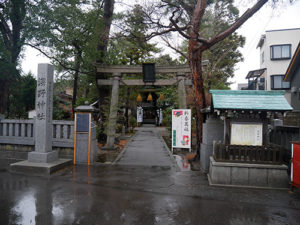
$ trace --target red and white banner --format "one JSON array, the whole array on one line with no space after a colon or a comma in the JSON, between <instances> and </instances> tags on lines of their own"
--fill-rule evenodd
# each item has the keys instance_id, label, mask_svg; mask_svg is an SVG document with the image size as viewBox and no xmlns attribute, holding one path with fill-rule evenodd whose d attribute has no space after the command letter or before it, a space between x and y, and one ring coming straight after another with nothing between
<instances>
[{"instance_id":1,"label":"red and white banner","mask_svg":"<svg viewBox=\"0 0 300 225\"><path fill-rule=\"evenodd\" d=\"M172 148L191 148L191 110L189 109L174 109L176 110L172 110Z\"/></svg>"}]
</instances>

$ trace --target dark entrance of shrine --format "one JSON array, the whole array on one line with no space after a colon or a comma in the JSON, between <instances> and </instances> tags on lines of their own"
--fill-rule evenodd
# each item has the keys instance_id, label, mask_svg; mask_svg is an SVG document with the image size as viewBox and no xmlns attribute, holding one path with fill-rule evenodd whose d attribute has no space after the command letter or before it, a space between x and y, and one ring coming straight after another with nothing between
<instances>
[{"instance_id":1,"label":"dark entrance of shrine","mask_svg":"<svg viewBox=\"0 0 300 225\"><path fill-rule=\"evenodd\" d=\"M143 124L157 124L158 118L157 110L158 108L156 103L157 103L158 95L154 92L158 90L149 90L145 89L141 94L142 98L142 102L140 102L141 107L142 105L143 111Z\"/></svg>"}]
</instances>

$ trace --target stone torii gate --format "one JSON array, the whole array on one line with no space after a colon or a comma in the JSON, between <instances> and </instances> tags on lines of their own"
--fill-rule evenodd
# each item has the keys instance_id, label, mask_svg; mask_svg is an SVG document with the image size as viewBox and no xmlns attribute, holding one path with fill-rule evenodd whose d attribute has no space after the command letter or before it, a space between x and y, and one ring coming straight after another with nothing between
<instances>
[{"instance_id":1,"label":"stone torii gate","mask_svg":"<svg viewBox=\"0 0 300 225\"><path fill-rule=\"evenodd\" d=\"M108 127L107 142L106 149L113 149L114 145L115 137L115 127L117 120L117 110L119 95L119 85L136 86L143 86L147 85L156 86L170 86L177 85L178 89L178 96L179 108L186 108L186 91L185 86L191 86L192 84L191 80L187 78L187 75L191 73L190 69L188 65L178 66L155 66L155 74L176 74L176 78L168 79L158 79L154 82L144 82L143 79L130 80L122 79L122 74L143 74L143 66L105 66L97 65L97 73L113 74L111 79L97 79L97 83L99 86L106 85L112 85L111 99L110 106L109 120Z\"/></svg>"}]
</instances>

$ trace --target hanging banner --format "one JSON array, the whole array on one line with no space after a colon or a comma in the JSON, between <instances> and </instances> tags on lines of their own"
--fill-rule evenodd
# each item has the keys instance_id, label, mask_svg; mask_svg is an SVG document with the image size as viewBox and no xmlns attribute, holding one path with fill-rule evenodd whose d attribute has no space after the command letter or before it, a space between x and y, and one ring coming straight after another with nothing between
<instances>
[{"instance_id":1,"label":"hanging banner","mask_svg":"<svg viewBox=\"0 0 300 225\"><path fill-rule=\"evenodd\" d=\"M138 123L142 123L143 121L143 108L140 106L138 106L137 109L137 121Z\"/></svg>"},{"instance_id":2,"label":"hanging banner","mask_svg":"<svg viewBox=\"0 0 300 225\"><path fill-rule=\"evenodd\" d=\"M189 109L175 109L177 110L172 110L172 148L191 148L191 110Z\"/></svg>"}]
</instances>

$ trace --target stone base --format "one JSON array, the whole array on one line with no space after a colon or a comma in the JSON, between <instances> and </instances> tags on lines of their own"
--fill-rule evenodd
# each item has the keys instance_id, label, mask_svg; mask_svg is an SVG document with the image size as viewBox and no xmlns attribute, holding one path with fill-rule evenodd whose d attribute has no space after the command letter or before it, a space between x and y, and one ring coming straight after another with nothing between
<instances>
[{"instance_id":1,"label":"stone base","mask_svg":"<svg viewBox=\"0 0 300 225\"><path fill-rule=\"evenodd\" d=\"M201 143L200 158L200 164L202 172L207 173L209 172L209 160L210 156L214 155L213 154L213 145L209 145L204 143Z\"/></svg>"},{"instance_id":2,"label":"stone base","mask_svg":"<svg viewBox=\"0 0 300 225\"><path fill-rule=\"evenodd\" d=\"M53 151L45 153L44 153L33 151L28 153L28 160L29 162L38 163L50 163L55 161L58 160L58 151Z\"/></svg>"},{"instance_id":3,"label":"stone base","mask_svg":"<svg viewBox=\"0 0 300 225\"><path fill-rule=\"evenodd\" d=\"M72 160L68 159L59 159L55 161L50 163L37 163L29 162L28 160L24 161L17 162L10 165L10 172L13 173L31 175L49 175L54 172L65 167L69 165L72 165Z\"/></svg>"},{"instance_id":4,"label":"stone base","mask_svg":"<svg viewBox=\"0 0 300 225\"><path fill-rule=\"evenodd\" d=\"M118 147L112 146L114 147L110 146L105 146L101 147L101 150L113 150L114 151L118 149Z\"/></svg>"},{"instance_id":5,"label":"stone base","mask_svg":"<svg viewBox=\"0 0 300 225\"><path fill-rule=\"evenodd\" d=\"M287 171L288 167L285 165L279 165L257 164L237 163L221 162L217 162L210 156L210 165L208 177L210 185L225 186L230 186L262 188L289 188L289 180Z\"/></svg>"}]
</instances>

